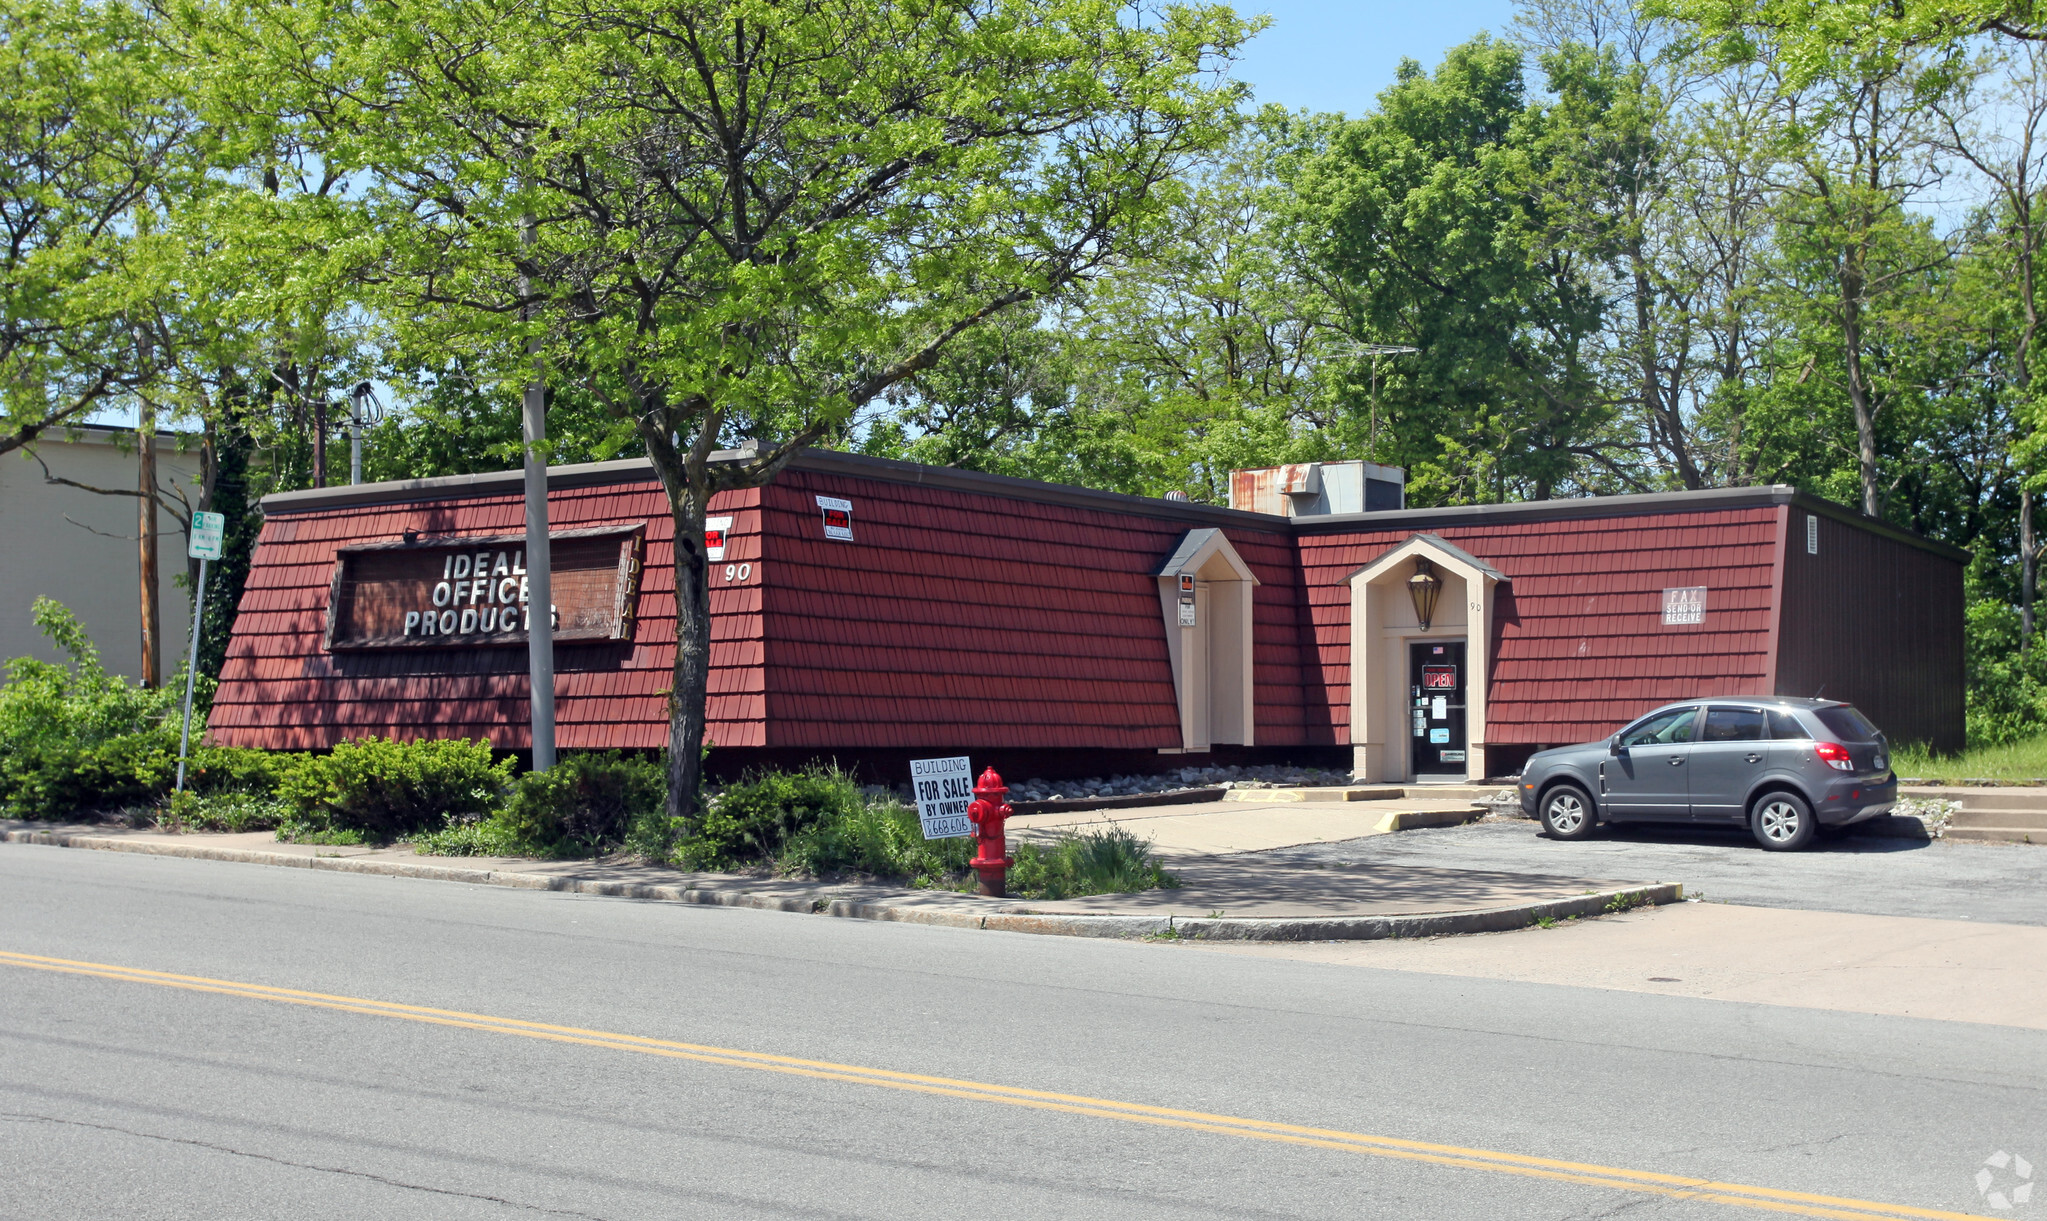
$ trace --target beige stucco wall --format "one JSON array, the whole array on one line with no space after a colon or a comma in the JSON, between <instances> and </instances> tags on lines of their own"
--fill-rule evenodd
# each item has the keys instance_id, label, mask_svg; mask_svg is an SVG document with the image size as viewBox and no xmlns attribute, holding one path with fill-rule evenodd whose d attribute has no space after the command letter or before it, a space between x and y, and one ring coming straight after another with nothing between
<instances>
[{"instance_id":1,"label":"beige stucco wall","mask_svg":"<svg viewBox=\"0 0 2047 1221\"><path fill-rule=\"evenodd\" d=\"M138 498L130 496L107 496L46 482L42 466L25 451L0 454L0 661L26 655L54 661L63 659L33 624L32 605L39 596L51 597L73 609L87 629L109 671L135 678L140 669ZM53 475L104 488L135 488L138 472L131 432L95 428L47 436L33 447ZM178 519L160 510L158 553L165 675L174 674L189 648L190 592L177 581L186 573L186 541ZM179 486L196 498L197 452L180 452L177 437L159 435L158 480L161 487Z\"/></svg>"}]
</instances>

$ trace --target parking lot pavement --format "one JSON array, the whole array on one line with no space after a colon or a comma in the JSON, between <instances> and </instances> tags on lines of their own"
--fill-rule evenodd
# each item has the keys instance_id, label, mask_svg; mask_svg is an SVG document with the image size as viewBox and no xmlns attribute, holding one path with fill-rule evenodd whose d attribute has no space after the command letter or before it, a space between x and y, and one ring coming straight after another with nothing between
<instances>
[{"instance_id":1,"label":"parking lot pavement","mask_svg":"<svg viewBox=\"0 0 2047 1221\"><path fill-rule=\"evenodd\" d=\"M1605 829L1593 840L1571 843L1546 840L1531 821L1509 820L1281 849L1257 855L1271 861L1366 863L1682 882L1688 896L1715 902L1810 910L2047 926L2047 846L1857 838L1822 841L1806 852L1765 852L1743 830L1679 827Z\"/></svg>"}]
</instances>

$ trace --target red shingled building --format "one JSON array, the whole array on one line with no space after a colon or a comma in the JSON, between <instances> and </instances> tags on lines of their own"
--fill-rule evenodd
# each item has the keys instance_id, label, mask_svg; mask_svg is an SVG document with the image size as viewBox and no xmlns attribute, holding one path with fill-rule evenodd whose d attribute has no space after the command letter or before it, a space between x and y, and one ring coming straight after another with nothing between
<instances>
[{"instance_id":1,"label":"red shingled building","mask_svg":"<svg viewBox=\"0 0 2047 1221\"><path fill-rule=\"evenodd\" d=\"M721 494L713 504L711 732L717 768L833 756L896 781L908 758L957 752L1050 775L1152 770L1206 759L1351 763L1367 779L1510 774L1537 747L1599 737L1661 700L1704 694L1824 694L1857 702L1895 738L1957 747L1962 738L1962 569L1966 554L1782 487L1453 508L1279 516L810 450L766 488ZM216 743L315 749L360 736L483 736L506 750L527 746L520 474L513 472L289 493L271 497L208 731ZM563 748L662 746L674 636L671 527L658 486L644 461L555 468L549 480L557 613L557 740ZM1422 568L1439 583L1426 627L1409 586Z\"/></svg>"}]
</instances>

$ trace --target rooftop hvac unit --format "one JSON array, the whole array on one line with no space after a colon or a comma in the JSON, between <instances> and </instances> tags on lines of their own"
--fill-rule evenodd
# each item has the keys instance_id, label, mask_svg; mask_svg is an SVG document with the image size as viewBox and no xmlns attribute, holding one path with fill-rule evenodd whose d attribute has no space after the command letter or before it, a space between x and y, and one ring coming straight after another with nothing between
<instances>
[{"instance_id":1,"label":"rooftop hvac unit","mask_svg":"<svg viewBox=\"0 0 2047 1221\"><path fill-rule=\"evenodd\" d=\"M1405 469L1353 460L1347 461L1298 464L1232 472L1230 505L1236 509L1295 517L1321 516L1404 509Z\"/></svg>"}]
</instances>

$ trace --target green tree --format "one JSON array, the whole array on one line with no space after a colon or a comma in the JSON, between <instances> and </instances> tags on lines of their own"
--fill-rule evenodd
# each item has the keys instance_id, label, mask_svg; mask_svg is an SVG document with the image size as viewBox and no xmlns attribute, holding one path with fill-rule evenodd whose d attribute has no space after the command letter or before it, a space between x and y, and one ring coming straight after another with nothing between
<instances>
[{"instance_id":1,"label":"green tree","mask_svg":"<svg viewBox=\"0 0 2047 1221\"><path fill-rule=\"evenodd\" d=\"M1601 326L1603 304L1588 280L1585 248L1556 227L1547 192L1558 145L1545 136L1546 115L1527 98L1519 48L1483 37L1452 49L1432 76L1409 60L1373 114L1345 125L1300 178L1306 223L1321 231L1315 255L1350 307L1349 329L1358 341L1413 345L1421 350L1389 379L1390 395L1404 407L1390 422L1392 456L1409 467L1415 496L1454 502L1504 499L1510 490L1543 498L1574 478L1582 462L1611 463L1613 406L1598 384L1586 344Z\"/></svg>"},{"instance_id":2,"label":"green tree","mask_svg":"<svg viewBox=\"0 0 2047 1221\"><path fill-rule=\"evenodd\" d=\"M549 370L633 425L666 491L675 528L678 623L669 747L671 814L695 814L710 649L703 514L716 491L766 482L801 447L828 436L888 388L934 365L950 342L1003 313L1091 274L1158 216L1181 164L1220 142L1242 89L1212 74L1252 28L1221 6L1133 10L1094 0L632 0L598 9L548 0L514 9L410 0L364 8L267 0L223 0L203 12L199 49L218 68L208 97L222 114L282 128L348 181L359 207L332 227L332 246L374 240L382 249L383 294L374 302L412 352L441 348L505 386L527 379L530 342ZM713 451L744 436L764 442L743 460L711 462Z\"/></svg>"},{"instance_id":3,"label":"green tree","mask_svg":"<svg viewBox=\"0 0 2047 1221\"><path fill-rule=\"evenodd\" d=\"M151 192L188 169L183 151L193 132L192 118L158 89L157 52L147 23L127 6L74 0L3 0L0 11L0 168L0 409L0 455L22 447L50 428L80 419L145 377L146 349L138 340L135 287L137 247L147 242Z\"/></svg>"}]
</instances>

